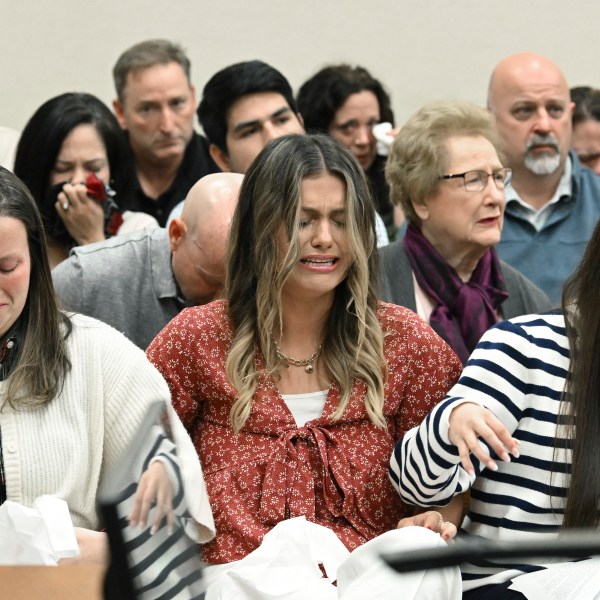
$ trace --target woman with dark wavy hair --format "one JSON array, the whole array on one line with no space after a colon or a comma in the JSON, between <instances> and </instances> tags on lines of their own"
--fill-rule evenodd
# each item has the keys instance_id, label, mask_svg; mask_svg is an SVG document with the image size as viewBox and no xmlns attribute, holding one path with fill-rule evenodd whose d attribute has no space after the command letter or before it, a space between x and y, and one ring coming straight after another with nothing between
<instances>
[{"instance_id":1,"label":"woman with dark wavy hair","mask_svg":"<svg viewBox=\"0 0 600 600\"><path fill-rule=\"evenodd\" d=\"M202 495L201 472L194 448L170 406L169 392L166 384L141 351L121 334L103 323L82 315L65 313L59 310L52 285L42 221L31 194L16 176L0 167L0 504L8 500L31 507L39 496L50 495L63 499L67 503L80 547L82 561L105 562L107 546L106 534L99 531L100 520L96 504L98 489L108 474L128 459L128 448L135 438L149 408L161 399L171 416L171 425L178 441L181 460L187 464L195 486L192 502L192 513L196 521L205 525L205 539L209 538L212 521L206 497ZM171 519L172 485L167 470L159 459L150 464L140 481L137 498L146 507L134 510L134 520L146 520L150 502L156 499L158 510L152 517L153 526L158 527L164 515Z\"/></svg>"},{"instance_id":2,"label":"woman with dark wavy hair","mask_svg":"<svg viewBox=\"0 0 600 600\"><path fill-rule=\"evenodd\" d=\"M29 188L41 213L47 237L48 251L51 268L66 258L71 247L100 241L112 235L158 226L155 220L148 215L126 211L133 182L131 178L132 168L122 131L111 111L95 96L84 93L66 93L46 101L34 114L24 128L16 150L14 172Z\"/></svg>"},{"instance_id":3,"label":"woman with dark wavy hair","mask_svg":"<svg viewBox=\"0 0 600 600\"><path fill-rule=\"evenodd\" d=\"M184 310L150 343L147 353L169 383L175 407L196 444L204 469L217 527L217 538L203 548L203 559L211 564L236 562L257 548L266 533L282 520L302 516L333 531L350 551L395 527L400 519L411 516L395 496L387 475L387 459L395 441L441 397L460 371L460 363L448 347L422 320L406 309L377 302L378 274L374 208L362 168L347 149L328 136L287 135L270 142L253 163L245 177L231 228L225 300ZM419 518L448 537L455 531L436 510Z\"/></svg>"}]
</instances>

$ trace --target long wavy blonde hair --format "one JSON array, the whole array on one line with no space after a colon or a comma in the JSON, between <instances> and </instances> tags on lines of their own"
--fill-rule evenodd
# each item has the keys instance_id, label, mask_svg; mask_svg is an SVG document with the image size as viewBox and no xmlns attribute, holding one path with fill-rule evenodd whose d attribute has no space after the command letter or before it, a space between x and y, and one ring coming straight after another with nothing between
<instances>
[{"instance_id":1,"label":"long wavy blonde hair","mask_svg":"<svg viewBox=\"0 0 600 600\"><path fill-rule=\"evenodd\" d=\"M264 358L266 375L274 375L282 365L273 343L272 332L282 327L282 290L299 257L298 236L302 180L330 173L346 184L346 226L351 262L347 277L337 288L327 323L320 358L331 378L341 387L341 401L333 417L340 418L349 402L354 381L359 378L367 384L366 409L372 422L383 427L383 389L386 370L383 352L383 333L376 314L379 265L376 241L374 204L362 169L352 154L336 141L325 135L288 135L272 141L256 159L245 176L231 229L227 270L226 295L229 313L234 329L233 341L226 362L226 373L239 394L230 413L232 428L239 433L249 416L260 373L256 361L256 350L260 350ZM275 240L282 223L290 241L287 253L281 257Z\"/></svg>"}]
</instances>

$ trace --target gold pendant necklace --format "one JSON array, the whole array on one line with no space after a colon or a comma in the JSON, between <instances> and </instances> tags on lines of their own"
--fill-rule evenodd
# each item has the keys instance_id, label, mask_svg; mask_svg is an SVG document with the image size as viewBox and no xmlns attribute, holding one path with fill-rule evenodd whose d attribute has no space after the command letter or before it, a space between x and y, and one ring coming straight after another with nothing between
<instances>
[{"instance_id":1,"label":"gold pendant necklace","mask_svg":"<svg viewBox=\"0 0 600 600\"><path fill-rule=\"evenodd\" d=\"M321 350L321 345L318 346L311 356L305 359L295 359L288 356L283 352L275 339L273 339L276 351L276 354L279 359L283 361L285 367L287 368L291 365L297 367L304 367L305 372L309 374L313 373L314 369L314 365L313 364L319 355Z\"/></svg>"}]
</instances>

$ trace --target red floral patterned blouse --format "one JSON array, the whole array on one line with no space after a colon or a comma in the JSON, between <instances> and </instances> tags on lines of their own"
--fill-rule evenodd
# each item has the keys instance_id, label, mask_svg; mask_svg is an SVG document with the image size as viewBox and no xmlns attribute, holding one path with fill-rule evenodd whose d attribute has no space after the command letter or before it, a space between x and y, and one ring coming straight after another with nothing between
<instances>
[{"instance_id":1,"label":"red floral patterned blouse","mask_svg":"<svg viewBox=\"0 0 600 600\"><path fill-rule=\"evenodd\" d=\"M225 563L240 559L259 546L264 535L281 520L302 515L314 522L332 529L350 550L392 528L409 512L393 489L387 474L388 463L395 443L407 430L417 425L446 392L460 374L461 364L445 342L423 321L406 308L382 303L378 315L386 335L385 350L389 372L386 384L384 412L388 429L378 428L369 421L364 405L365 385L362 381L355 382L351 400L341 419L334 421L332 417L341 395L336 384L330 388L322 415L299 428L270 376L262 375L253 403L251 415L240 433L234 434L229 423L229 414L236 392L225 375L225 360L233 337L225 301L217 302L184 310L164 328L149 346L147 355L164 376L171 389L174 406L194 441L201 459L217 530L216 538L203 547L203 559L209 563ZM262 366L262 357L257 352L257 365Z\"/></svg>"}]
</instances>

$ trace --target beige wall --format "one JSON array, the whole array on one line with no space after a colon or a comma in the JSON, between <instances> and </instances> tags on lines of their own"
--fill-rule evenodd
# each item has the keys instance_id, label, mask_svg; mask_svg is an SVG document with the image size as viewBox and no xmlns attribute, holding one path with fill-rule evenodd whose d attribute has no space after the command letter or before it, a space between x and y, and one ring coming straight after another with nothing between
<instances>
[{"instance_id":1,"label":"beige wall","mask_svg":"<svg viewBox=\"0 0 600 600\"><path fill-rule=\"evenodd\" d=\"M150 37L166 37L182 43L192 60L194 84L200 89L211 74L229 63L258 57L281 69L295 88L320 67L329 62L346 61L364 65L382 80L390 92L399 124L425 101L459 96L483 104L489 71L500 58L515 51L532 50L546 55L561 65L570 85L588 84L600 86L600 3L596 0L573 0L569 3L552 0L311 0L162 0L54 0L0 0L0 78L1 84L0 125L21 129L34 110L45 100L64 91L88 91L111 103L113 96L111 69L120 52L131 44Z\"/></svg>"}]
</instances>

